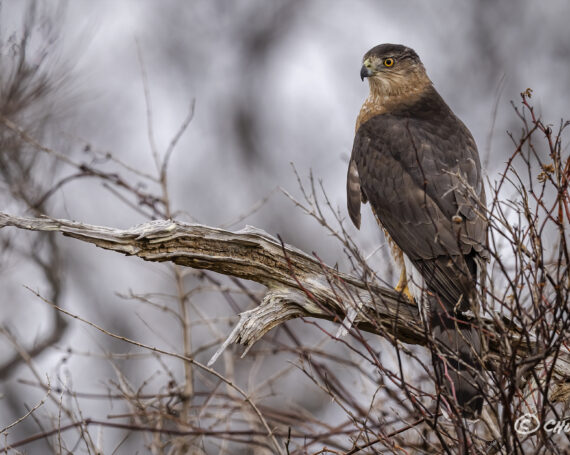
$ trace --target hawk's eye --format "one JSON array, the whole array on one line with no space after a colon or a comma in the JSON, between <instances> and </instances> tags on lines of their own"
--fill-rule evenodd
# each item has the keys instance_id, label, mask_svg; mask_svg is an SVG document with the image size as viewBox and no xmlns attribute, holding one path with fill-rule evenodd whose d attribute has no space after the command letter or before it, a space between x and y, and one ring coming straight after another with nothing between
<instances>
[{"instance_id":1,"label":"hawk's eye","mask_svg":"<svg viewBox=\"0 0 570 455\"><path fill-rule=\"evenodd\" d=\"M384 66L389 67L393 66L394 62L394 59L392 58L387 58L383 60Z\"/></svg>"}]
</instances>

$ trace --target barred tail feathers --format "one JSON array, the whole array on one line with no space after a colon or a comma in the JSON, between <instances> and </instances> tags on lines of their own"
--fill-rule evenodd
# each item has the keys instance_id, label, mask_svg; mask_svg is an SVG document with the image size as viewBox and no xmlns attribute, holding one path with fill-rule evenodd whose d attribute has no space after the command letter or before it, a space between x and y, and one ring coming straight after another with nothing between
<instances>
[{"instance_id":1,"label":"barred tail feathers","mask_svg":"<svg viewBox=\"0 0 570 455\"><path fill-rule=\"evenodd\" d=\"M483 403L483 384L479 375L480 367L481 342L480 333L471 323L459 314L452 315L444 310L433 309L437 306L433 304L431 314L431 328L433 337L439 346L433 353L433 362L436 378L440 386L448 392L448 396L455 397L457 403L462 409L462 416L469 418L477 418L481 411Z\"/></svg>"}]
</instances>

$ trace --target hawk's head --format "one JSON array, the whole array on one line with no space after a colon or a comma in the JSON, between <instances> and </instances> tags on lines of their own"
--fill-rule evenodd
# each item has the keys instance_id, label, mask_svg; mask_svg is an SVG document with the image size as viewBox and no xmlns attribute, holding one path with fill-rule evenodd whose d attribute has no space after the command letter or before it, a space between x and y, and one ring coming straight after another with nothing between
<instances>
[{"instance_id":1,"label":"hawk's head","mask_svg":"<svg viewBox=\"0 0 570 455\"><path fill-rule=\"evenodd\" d=\"M371 91L376 92L382 95L403 95L420 91L424 89L427 84L431 83L426 73L423 65L416 52L412 49L402 45L392 44L381 44L371 49L364 55L362 67L360 73L361 79L368 78L370 83Z\"/></svg>"}]
</instances>

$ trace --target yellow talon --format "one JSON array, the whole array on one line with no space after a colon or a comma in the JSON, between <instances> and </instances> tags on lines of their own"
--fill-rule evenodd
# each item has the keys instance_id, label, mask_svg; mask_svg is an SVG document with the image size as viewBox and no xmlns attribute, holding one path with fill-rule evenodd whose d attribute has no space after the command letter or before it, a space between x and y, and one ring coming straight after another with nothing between
<instances>
[{"instance_id":1,"label":"yellow talon","mask_svg":"<svg viewBox=\"0 0 570 455\"><path fill-rule=\"evenodd\" d=\"M414 298L409 290L407 284L401 291L408 299L409 301L413 303L414 302Z\"/></svg>"}]
</instances>

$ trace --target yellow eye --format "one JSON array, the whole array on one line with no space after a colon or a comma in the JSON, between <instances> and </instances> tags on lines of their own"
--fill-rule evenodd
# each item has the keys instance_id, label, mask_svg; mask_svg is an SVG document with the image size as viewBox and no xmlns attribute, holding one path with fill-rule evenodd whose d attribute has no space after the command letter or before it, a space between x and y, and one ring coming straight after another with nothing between
<instances>
[{"instance_id":1,"label":"yellow eye","mask_svg":"<svg viewBox=\"0 0 570 455\"><path fill-rule=\"evenodd\" d=\"M392 58L387 58L383 60L384 66L389 67L393 66L394 62L394 59Z\"/></svg>"}]
</instances>

